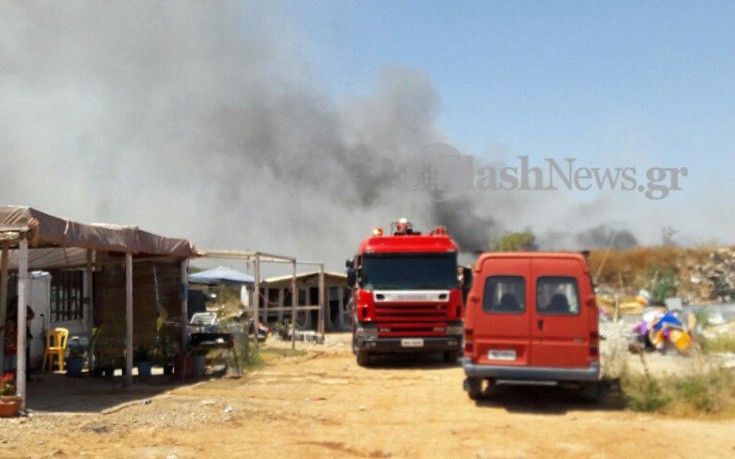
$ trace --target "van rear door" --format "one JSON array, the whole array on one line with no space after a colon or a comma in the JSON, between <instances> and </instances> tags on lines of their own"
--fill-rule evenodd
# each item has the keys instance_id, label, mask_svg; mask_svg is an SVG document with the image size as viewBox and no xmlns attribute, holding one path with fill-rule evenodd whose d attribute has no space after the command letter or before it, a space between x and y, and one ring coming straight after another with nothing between
<instances>
[{"instance_id":1,"label":"van rear door","mask_svg":"<svg viewBox=\"0 0 735 459\"><path fill-rule=\"evenodd\" d=\"M530 341L529 340L530 328L528 313L531 307L529 278L531 264L528 258L493 258L486 259L481 269L482 278L474 280L482 282L482 304L475 308L473 314L475 353L479 364L528 365Z\"/></svg>"},{"instance_id":2,"label":"van rear door","mask_svg":"<svg viewBox=\"0 0 735 459\"><path fill-rule=\"evenodd\" d=\"M530 366L551 367L576 368L588 366L590 331L587 318L588 312L582 300L589 295L584 266L577 258L554 258L532 259L531 266L532 275L528 277L534 297L528 312L531 319Z\"/></svg>"}]
</instances>

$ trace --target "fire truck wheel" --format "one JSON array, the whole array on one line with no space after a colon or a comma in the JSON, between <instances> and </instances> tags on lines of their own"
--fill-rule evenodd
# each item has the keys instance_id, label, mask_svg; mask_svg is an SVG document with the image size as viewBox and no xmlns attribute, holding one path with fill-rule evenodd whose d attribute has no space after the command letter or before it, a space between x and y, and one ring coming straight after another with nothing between
<instances>
[{"instance_id":1,"label":"fire truck wheel","mask_svg":"<svg viewBox=\"0 0 735 459\"><path fill-rule=\"evenodd\" d=\"M368 352L366 351L358 351L357 354L357 362L359 366L368 366L370 363L370 356Z\"/></svg>"},{"instance_id":2,"label":"fire truck wheel","mask_svg":"<svg viewBox=\"0 0 735 459\"><path fill-rule=\"evenodd\" d=\"M457 362L461 355L459 352L455 351L445 351L443 357L445 362L451 364L456 364L459 362Z\"/></svg>"},{"instance_id":3,"label":"fire truck wheel","mask_svg":"<svg viewBox=\"0 0 735 459\"><path fill-rule=\"evenodd\" d=\"M467 379L467 389L468 395L470 399L475 401L480 399L482 395L482 385L483 381L482 378L471 377Z\"/></svg>"}]
</instances>

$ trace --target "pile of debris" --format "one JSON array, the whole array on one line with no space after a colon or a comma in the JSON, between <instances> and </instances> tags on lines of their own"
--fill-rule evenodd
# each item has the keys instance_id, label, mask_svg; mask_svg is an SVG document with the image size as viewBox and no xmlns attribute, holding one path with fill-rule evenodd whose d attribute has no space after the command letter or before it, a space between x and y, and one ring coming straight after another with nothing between
<instances>
[{"instance_id":1,"label":"pile of debris","mask_svg":"<svg viewBox=\"0 0 735 459\"><path fill-rule=\"evenodd\" d=\"M720 248L713 252L709 256L709 260L699 265L691 279L692 284L696 285L698 292L698 296L703 299L722 302L728 302L735 299L735 248Z\"/></svg>"}]
</instances>

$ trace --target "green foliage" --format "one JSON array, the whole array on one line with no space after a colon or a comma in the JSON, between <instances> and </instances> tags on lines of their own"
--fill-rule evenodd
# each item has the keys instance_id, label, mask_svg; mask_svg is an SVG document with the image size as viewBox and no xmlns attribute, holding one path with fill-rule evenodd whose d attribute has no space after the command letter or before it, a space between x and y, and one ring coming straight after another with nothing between
<instances>
[{"instance_id":1,"label":"green foliage","mask_svg":"<svg viewBox=\"0 0 735 459\"><path fill-rule=\"evenodd\" d=\"M263 366L264 362L259 350L251 340L247 333L243 331L238 331L233 333L234 342L232 351L227 365L240 371L255 368Z\"/></svg>"},{"instance_id":2,"label":"green foliage","mask_svg":"<svg viewBox=\"0 0 735 459\"><path fill-rule=\"evenodd\" d=\"M659 411L669 404L672 400L670 396L666 394L658 381L654 379L650 379L643 375L636 375L634 376L630 375L622 380L622 388L625 394L628 406L635 411Z\"/></svg>"},{"instance_id":3,"label":"green foliage","mask_svg":"<svg viewBox=\"0 0 735 459\"><path fill-rule=\"evenodd\" d=\"M537 250L535 236L530 229L527 229L522 232L513 232L507 233L501 236L500 239L491 245L491 249L495 251L506 252L529 251Z\"/></svg>"},{"instance_id":4,"label":"green foliage","mask_svg":"<svg viewBox=\"0 0 735 459\"><path fill-rule=\"evenodd\" d=\"M678 283L677 274L671 266L666 266L660 269L658 264L654 263L649 276L649 287L653 301L663 302L666 298L675 297L678 289Z\"/></svg>"},{"instance_id":5,"label":"green foliage","mask_svg":"<svg viewBox=\"0 0 735 459\"><path fill-rule=\"evenodd\" d=\"M7 396L16 395L16 386L14 380L14 376L12 373L8 373L4 376L0 376L0 395Z\"/></svg>"},{"instance_id":6,"label":"green foliage","mask_svg":"<svg viewBox=\"0 0 735 459\"><path fill-rule=\"evenodd\" d=\"M732 370L724 368L702 368L692 369L689 373L675 376L649 377L642 374L627 372L621 377L621 385L629 408L636 411L658 412L668 414L716 414L731 413L735 408L735 375Z\"/></svg>"},{"instance_id":7,"label":"green foliage","mask_svg":"<svg viewBox=\"0 0 735 459\"><path fill-rule=\"evenodd\" d=\"M705 352L730 353L735 353L735 336L722 335L711 338L705 338L701 336L697 339Z\"/></svg>"}]
</instances>

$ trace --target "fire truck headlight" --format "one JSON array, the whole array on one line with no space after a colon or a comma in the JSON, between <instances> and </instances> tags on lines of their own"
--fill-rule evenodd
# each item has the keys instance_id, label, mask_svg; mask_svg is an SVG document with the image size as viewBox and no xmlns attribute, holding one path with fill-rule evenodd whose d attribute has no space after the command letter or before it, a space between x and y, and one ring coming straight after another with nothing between
<instances>
[{"instance_id":1,"label":"fire truck headlight","mask_svg":"<svg viewBox=\"0 0 735 459\"><path fill-rule=\"evenodd\" d=\"M356 337L365 338L378 338L378 329L377 324L358 324L355 329L355 333Z\"/></svg>"}]
</instances>

